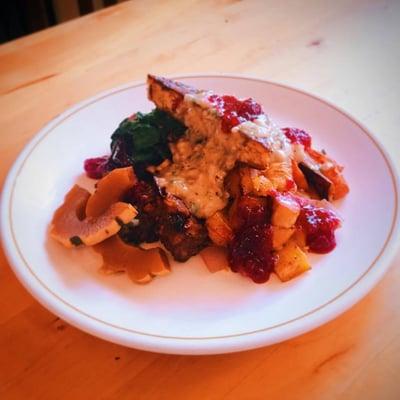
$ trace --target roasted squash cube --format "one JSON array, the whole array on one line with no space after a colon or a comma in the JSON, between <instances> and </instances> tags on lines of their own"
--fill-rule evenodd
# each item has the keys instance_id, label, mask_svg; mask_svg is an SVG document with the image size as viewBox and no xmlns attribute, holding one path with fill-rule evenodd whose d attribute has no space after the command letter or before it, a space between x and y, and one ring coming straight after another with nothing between
<instances>
[{"instance_id":1,"label":"roasted squash cube","mask_svg":"<svg viewBox=\"0 0 400 400\"><path fill-rule=\"evenodd\" d=\"M273 206L272 219L272 224L279 227L288 228L292 227L295 223L300 212L300 205L294 199L289 196L285 196L281 195L274 198Z\"/></svg>"},{"instance_id":2,"label":"roasted squash cube","mask_svg":"<svg viewBox=\"0 0 400 400\"><path fill-rule=\"evenodd\" d=\"M245 195L249 194L257 196L268 196L274 188L274 186L270 180L266 176L264 171L262 171L247 167L240 168L240 181L242 190Z\"/></svg>"},{"instance_id":3,"label":"roasted squash cube","mask_svg":"<svg viewBox=\"0 0 400 400\"><path fill-rule=\"evenodd\" d=\"M284 282L288 281L305 272L311 268L306 255L296 243L294 240L290 239L282 249L277 252L278 259L275 268L275 272L278 276L281 281Z\"/></svg>"},{"instance_id":4,"label":"roasted squash cube","mask_svg":"<svg viewBox=\"0 0 400 400\"><path fill-rule=\"evenodd\" d=\"M281 248L292 236L296 230L296 227L286 228L276 226L272 226L272 237L273 249L277 250Z\"/></svg>"},{"instance_id":5,"label":"roasted squash cube","mask_svg":"<svg viewBox=\"0 0 400 400\"><path fill-rule=\"evenodd\" d=\"M211 246L205 248L199 253L206 266L211 273L214 273L223 270L229 270L227 249L223 247Z\"/></svg>"},{"instance_id":6,"label":"roasted squash cube","mask_svg":"<svg viewBox=\"0 0 400 400\"><path fill-rule=\"evenodd\" d=\"M231 227L228 222L227 218L225 216L221 211L218 211L206 220L206 225L208 232L208 234L213 243L219 246L227 246L230 241L232 240L233 236L233 231Z\"/></svg>"}]
</instances>

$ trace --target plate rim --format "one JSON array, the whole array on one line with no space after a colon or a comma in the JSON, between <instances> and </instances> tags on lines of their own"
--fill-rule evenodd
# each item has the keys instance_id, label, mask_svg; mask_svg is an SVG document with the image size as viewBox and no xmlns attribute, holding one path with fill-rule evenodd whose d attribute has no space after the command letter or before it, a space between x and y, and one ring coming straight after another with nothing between
<instances>
[{"instance_id":1,"label":"plate rim","mask_svg":"<svg viewBox=\"0 0 400 400\"><path fill-rule=\"evenodd\" d=\"M343 313L364 297L379 281L388 269L397 251L396 241L400 237L398 204L399 194L399 178L396 166L379 140L362 124L341 108L318 96L301 89L275 81L271 81L242 74L214 74L195 73L169 77L173 79L204 78L221 78L247 80L281 87L311 97L338 112L360 128L365 135L372 141L374 146L380 153L391 176L395 198L394 212L391 229L380 251L367 270L354 282L334 298L314 309L293 319L265 328L258 329L254 331L213 337L173 337L137 331L115 325L90 315L70 304L54 293L35 275L24 259L13 236L12 227L9 221L12 202L13 186L30 154L40 142L54 129L66 119L80 110L106 97L122 91L144 86L146 82L142 80L129 82L100 92L83 100L68 108L50 120L35 134L16 158L5 180L1 197L1 235L4 251L12 269L25 288L46 308L80 329L98 337L131 347L160 352L180 354L208 354L238 351L273 344L299 335L322 325ZM281 330L280 334L273 333L277 328ZM32 276L30 280L26 275L26 271ZM81 315L75 316L76 310ZM128 331L129 337L124 336ZM48 293L42 291L47 289Z\"/></svg>"}]
</instances>

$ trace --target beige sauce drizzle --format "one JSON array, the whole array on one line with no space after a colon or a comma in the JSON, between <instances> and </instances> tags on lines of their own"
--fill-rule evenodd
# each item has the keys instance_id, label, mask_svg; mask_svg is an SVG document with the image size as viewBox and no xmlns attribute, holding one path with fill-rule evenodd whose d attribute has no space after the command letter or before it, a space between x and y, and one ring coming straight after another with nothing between
<instances>
[{"instance_id":1,"label":"beige sauce drizzle","mask_svg":"<svg viewBox=\"0 0 400 400\"><path fill-rule=\"evenodd\" d=\"M182 199L193 214L200 218L207 218L226 206L229 197L224 188L224 179L229 171L233 168L237 159L238 146L230 140L228 135L217 135L205 138L192 131L188 131L187 135L172 146L173 162L158 175L157 180L159 186L164 187L166 191Z\"/></svg>"},{"instance_id":2,"label":"beige sauce drizzle","mask_svg":"<svg viewBox=\"0 0 400 400\"><path fill-rule=\"evenodd\" d=\"M185 136L170 147L173 155L173 162L159 172L156 178L158 185L164 188L169 193L181 198L192 213L200 218L207 218L211 216L217 211L223 209L227 204L229 196L224 187L224 179L229 171L234 167L242 147L243 139L241 135L236 134L216 133L208 136L192 130L188 130ZM291 155L291 146L285 135L266 115L262 115L253 122L245 122L233 128L232 132L240 131L250 138L261 140L271 152L271 162L288 160ZM185 101L198 103L204 109L205 117L215 117L216 112L206 98L211 92L201 92L195 95L185 95Z\"/></svg>"}]
</instances>

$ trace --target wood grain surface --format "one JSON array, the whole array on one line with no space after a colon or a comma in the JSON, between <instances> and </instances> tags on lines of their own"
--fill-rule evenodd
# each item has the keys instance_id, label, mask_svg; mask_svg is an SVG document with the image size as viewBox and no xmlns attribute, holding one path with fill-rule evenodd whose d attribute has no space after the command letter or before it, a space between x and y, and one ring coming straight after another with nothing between
<instances>
[{"instance_id":1,"label":"wood grain surface","mask_svg":"<svg viewBox=\"0 0 400 400\"><path fill-rule=\"evenodd\" d=\"M137 0L121 4L10 43L0 46L0 185L2 185L11 164L28 140L48 121L75 103L102 90L133 80L143 80L147 72L164 75L191 72L223 72L240 73L294 85L323 97L351 113L379 137L399 167L400 142L398 135L400 123L400 2L380 0L328 1L317 0L243 1L206 0L144 1ZM373 399L394 400L400 397L400 254L384 278L368 296L339 318L313 331L283 343L247 352L215 356L184 356L164 355L134 350L100 340L70 326L42 307L22 288L0 250L0 399L9 399Z\"/></svg>"}]
</instances>

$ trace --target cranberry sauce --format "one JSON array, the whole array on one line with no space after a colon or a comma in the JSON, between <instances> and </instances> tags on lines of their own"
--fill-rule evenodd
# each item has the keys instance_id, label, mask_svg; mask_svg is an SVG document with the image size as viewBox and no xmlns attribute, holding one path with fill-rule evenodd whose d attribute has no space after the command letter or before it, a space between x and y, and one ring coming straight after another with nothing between
<instances>
[{"instance_id":1,"label":"cranberry sauce","mask_svg":"<svg viewBox=\"0 0 400 400\"><path fill-rule=\"evenodd\" d=\"M109 171L108 166L109 156L101 156L103 157L90 158L85 160L84 163L84 169L88 177L94 179L99 179L101 178Z\"/></svg>"},{"instance_id":2,"label":"cranberry sauce","mask_svg":"<svg viewBox=\"0 0 400 400\"><path fill-rule=\"evenodd\" d=\"M297 196L289 192L285 193L276 192L270 194L276 197L280 197L284 200L297 202L300 206L300 213L295 224L305 234L306 242L310 252L323 254L332 251L336 245L335 233L334 232L341 224L341 219L336 215L334 211L323 206L321 202L314 200Z\"/></svg>"},{"instance_id":3,"label":"cranberry sauce","mask_svg":"<svg viewBox=\"0 0 400 400\"><path fill-rule=\"evenodd\" d=\"M306 236L306 243L311 252L323 254L332 251L336 245L336 241L334 231L339 227L341 222L337 215L332 211L328 209L315 206L316 205L309 204L301 206L301 211L296 224L298 226L302 229Z\"/></svg>"},{"instance_id":4,"label":"cranberry sauce","mask_svg":"<svg viewBox=\"0 0 400 400\"><path fill-rule=\"evenodd\" d=\"M241 273L242 275L250 277L255 283L263 283L267 281L274 268L276 259L272 251L272 229L270 224L260 224L252 226L247 226L237 232L229 246L228 253L228 260L232 271Z\"/></svg>"},{"instance_id":5,"label":"cranberry sauce","mask_svg":"<svg viewBox=\"0 0 400 400\"><path fill-rule=\"evenodd\" d=\"M253 198L249 196L243 196L239 201L237 208L238 228L237 228L233 239L228 248L228 260L232 271L241 273L242 275L247 276L257 283L262 283L267 281L274 268L276 258L272 250L272 229L270 224L271 212L271 202L265 198Z\"/></svg>"},{"instance_id":6,"label":"cranberry sauce","mask_svg":"<svg viewBox=\"0 0 400 400\"><path fill-rule=\"evenodd\" d=\"M310 134L309 134L303 130L296 128L283 128L282 131L292 144L301 144L307 149L311 147L312 141Z\"/></svg>"},{"instance_id":7,"label":"cranberry sauce","mask_svg":"<svg viewBox=\"0 0 400 400\"><path fill-rule=\"evenodd\" d=\"M255 102L253 99L249 98L244 100L240 100L233 96L223 95L225 96L214 95L210 95L207 99L216 109L221 116L222 120L222 128L224 132L229 133L233 127L234 127L245 121L252 121L263 112L261 105Z\"/></svg>"}]
</instances>

